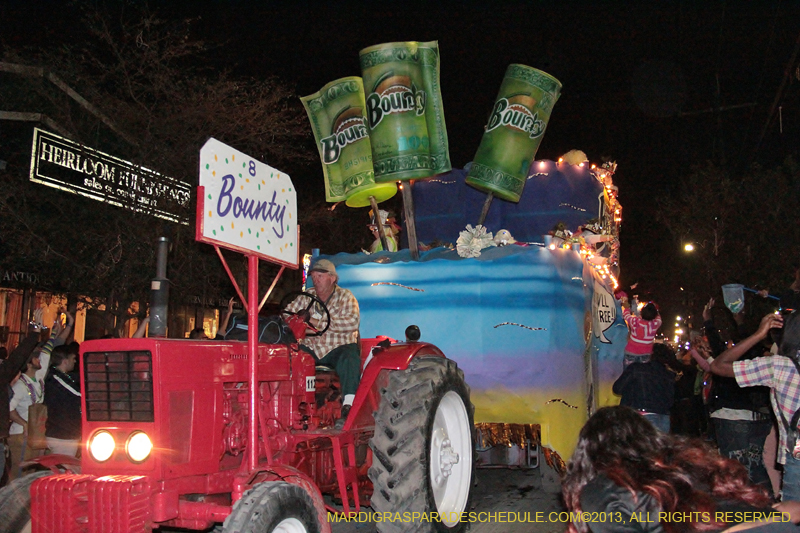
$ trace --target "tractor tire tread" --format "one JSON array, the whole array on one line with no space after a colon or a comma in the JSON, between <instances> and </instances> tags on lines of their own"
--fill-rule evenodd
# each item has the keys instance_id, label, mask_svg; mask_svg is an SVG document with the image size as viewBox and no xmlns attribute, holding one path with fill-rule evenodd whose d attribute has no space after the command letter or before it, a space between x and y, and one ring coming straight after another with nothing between
<instances>
[{"instance_id":1,"label":"tractor tire tread","mask_svg":"<svg viewBox=\"0 0 800 533\"><path fill-rule=\"evenodd\" d=\"M30 521L30 510L31 502L30 489L33 482L42 477L53 475L52 471L47 470L31 473L14 480L0 490L0 533L17 533L23 530L24 526Z\"/></svg>"},{"instance_id":2,"label":"tractor tire tread","mask_svg":"<svg viewBox=\"0 0 800 533\"><path fill-rule=\"evenodd\" d=\"M434 403L439 401L444 391L454 388L465 392L469 399L469 388L464 381L463 373L454 362L446 358L425 356L413 359L406 370L392 371L385 387L381 389L381 399L378 409L374 414L375 432L370 442L374 460L368 473L374 488L371 504L374 511L395 513L414 512L432 512L427 473L428 465L428 427L431 423ZM433 521L420 520L413 523L384 521L375 525L380 533L398 533L410 531L425 533L441 530L444 526ZM470 420L475 406L467 402ZM458 523L450 532L462 529Z\"/></svg>"},{"instance_id":3,"label":"tractor tire tread","mask_svg":"<svg viewBox=\"0 0 800 533\"><path fill-rule=\"evenodd\" d=\"M268 527L276 525L284 517L295 517L305 524L309 533L319 533L320 529L313 500L309 494L300 486L281 481L272 481L259 484L245 492L235 505L233 511L225 520L222 531L226 533L268 533Z\"/></svg>"}]
</instances>

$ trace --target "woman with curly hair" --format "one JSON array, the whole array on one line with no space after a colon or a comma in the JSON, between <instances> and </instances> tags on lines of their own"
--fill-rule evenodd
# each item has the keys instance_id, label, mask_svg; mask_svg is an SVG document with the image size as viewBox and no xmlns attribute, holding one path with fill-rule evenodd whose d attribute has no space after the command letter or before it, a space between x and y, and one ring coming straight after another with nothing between
<instances>
[{"instance_id":1,"label":"woman with curly hair","mask_svg":"<svg viewBox=\"0 0 800 533\"><path fill-rule=\"evenodd\" d=\"M573 522L568 530L572 533L640 532L667 533L703 531L723 531L731 527L762 532L799 531L792 522L780 523L790 516L777 514L777 522L765 522L766 516L777 512L769 506L771 501L763 489L750 484L745 468L738 462L722 457L714 450L700 442L660 432L642 416L628 407L616 406L601 409L589 419L580 432L578 444L568 465L562 488L564 501L569 512L587 513L588 520ZM736 518L756 521L736 525ZM739 512L765 513L758 515L735 515Z\"/></svg>"}]
</instances>

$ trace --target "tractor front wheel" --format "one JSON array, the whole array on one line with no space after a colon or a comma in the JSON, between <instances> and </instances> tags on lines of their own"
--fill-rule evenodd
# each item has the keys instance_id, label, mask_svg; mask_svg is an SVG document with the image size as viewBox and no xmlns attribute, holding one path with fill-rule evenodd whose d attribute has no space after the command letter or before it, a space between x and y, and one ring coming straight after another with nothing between
<instances>
[{"instance_id":1,"label":"tractor front wheel","mask_svg":"<svg viewBox=\"0 0 800 533\"><path fill-rule=\"evenodd\" d=\"M0 533L22 533L31 531L31 499L30 490L32 485L37 479L54 474L50 470L35 472L16 479L0 490Z\"/></svg>"},{"instance_id":2,"label":"tractor front wheel","mask_svg":"<svg viewBox=\"0 0 800 533\"><path fill-rule=\"evenodd\" d=\"M302 487L281 481L260 483L245 493L235 505L232 513L225 519L223 533L318 533L320 529L314 504L309 494Z\"/></svg>"},{"instance_id":3,"label":"tractor front wheel","mask_svg":"<svg viewBox=\"0 0 800 533\"><path fill-rule=\"evenodd\" d=\"M386 386L381 389L381 401L375 416L375 433L370 442L374 459L368 474L374 486L371 504L376 512L417 512L428 517L415 524L387 521L377 523L378 530L384 533L407 531L461 531L465 525L460 514L467 510L474 473L474 410L462 372L453 361L440 357L421 357L411 361L406 370L391 372Z\"/></svg>"}]
</instances>

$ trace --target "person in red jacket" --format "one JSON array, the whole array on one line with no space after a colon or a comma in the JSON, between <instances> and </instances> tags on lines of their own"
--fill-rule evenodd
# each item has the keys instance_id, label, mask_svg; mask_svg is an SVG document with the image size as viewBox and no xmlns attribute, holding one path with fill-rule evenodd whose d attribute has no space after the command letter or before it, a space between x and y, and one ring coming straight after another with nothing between
<instances>
[{"instance_id":1,"label":"person in red jacket","mask_svg":"<svg viewBox=\"0 0 800 533\"><path fill-rule=\"evenodd\" d=\"M635 296L630 306L626 296L622 298L623 316L629 329L629 339L624 351L624 368L634 362L648 362L652 353L655 336L662 323L658 310L655 304L651 302L643 307L639 316L637 307L638 303Z\"/></svg>"}]
</instances>

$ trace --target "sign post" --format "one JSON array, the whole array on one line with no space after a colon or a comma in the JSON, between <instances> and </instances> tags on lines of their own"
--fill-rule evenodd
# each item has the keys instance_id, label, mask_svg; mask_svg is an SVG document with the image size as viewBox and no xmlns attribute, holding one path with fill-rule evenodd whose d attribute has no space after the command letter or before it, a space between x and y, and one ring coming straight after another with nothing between
<instances>
[{"instance_id":1,"label":"sign post","mask_svg":"<svg viewBox=\"0 0 800 533\"><path fill-rule=\"evenodd\" d=\"M286 266L297 270L299 263L299 227L297 222L296 192L289 176L210 137L200 152L200 171L196 220L196 240L214 246L248 314L249 412L247 463L251 472L258 466L258 312ZM245 299L219 248L224 248L243 253L248 258L248 291ZM258 296L258 264L259 258L281 265L278 275L259 305ZM268 461L273 460L268 440L264 438Z\"/></svg>"}]
</instances>

